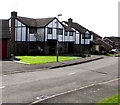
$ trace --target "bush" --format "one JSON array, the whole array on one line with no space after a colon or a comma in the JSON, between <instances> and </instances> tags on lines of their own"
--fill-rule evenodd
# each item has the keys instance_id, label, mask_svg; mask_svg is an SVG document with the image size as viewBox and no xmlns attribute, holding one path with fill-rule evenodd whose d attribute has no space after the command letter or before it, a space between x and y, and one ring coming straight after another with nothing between
<instances>
[{"instance_id":1,"label":"bush","mask_svg":"<svg viewBox=\"0 0 120 105\"><path fill-rule=\"evenodd\" d=\"M109 54L115 54L115 52L114 51L110 51Z\"/></svg>"},{"instance_id":2,"label":"bush","mask_svg":"<svg viewBox=\"0 0 120 105\"><path fill-rule=\"evenodd\" d=\"M96 50L94 53L96 55L100 55L100 52Z\"/></svg>"}]
</instances>

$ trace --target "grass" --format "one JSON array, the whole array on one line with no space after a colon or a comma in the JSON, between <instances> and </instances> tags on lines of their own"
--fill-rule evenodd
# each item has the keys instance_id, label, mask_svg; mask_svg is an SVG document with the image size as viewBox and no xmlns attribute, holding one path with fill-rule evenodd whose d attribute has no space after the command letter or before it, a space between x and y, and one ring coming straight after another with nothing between
<instances>
[{"instance_id":1,"label":"grass","mask_svg":"<svg viewBox=\"0 0 120 105\"><path fill-rule=\"evenodd\" d=\"M118 94L113 95L110 97L108 97L100 101L97 105L120 105L120 93Z\"/></svg>"},{"instance_id":2,"label":"grass","mask_svg":"<svg viewBox=\"0 0 120 105\"><path fill-rule=\"evenodd\" d=\"M29 63L33 64L42 63L52 62L56 62L56 56L17 56L17 58L19 58L21 62ZM59 56L59 61L61 61L73 59L81 58L82 57L70 56Z\"/></svg>"},{"instance_id":3,"label":"grass","mask_svg":"<svg viewBox=\"0 0 120 105\"><path fill-rule=\"evenodd\" d=\"M120 52L119 52L112 54L107 54L110 55L115 55L120 54Z\"/></svg>"}]
</instances>

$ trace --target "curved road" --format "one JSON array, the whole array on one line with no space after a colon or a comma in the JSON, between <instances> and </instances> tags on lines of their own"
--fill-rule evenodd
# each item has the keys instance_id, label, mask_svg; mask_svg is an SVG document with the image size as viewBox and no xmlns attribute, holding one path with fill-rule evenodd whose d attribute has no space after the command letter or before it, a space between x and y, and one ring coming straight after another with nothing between
<instances>
[{"instance_id":1,"label":"curved road","mask_svg":"<svg viewBox=\"0 0 120 105\"><path fill-rule=\"evenodd\" d=\"M40 71L30 72L19 73L13 74L3 75L3 86L1 87L2 89L2 102L5 103L31 103L36 101L41 98L45 98L48 97L65 92L70 90L77 89L81 87L88 86L91 84L95 84L106 81L112 80L118 78L118 57L106 57L106 58L95 61L90 62L82 64L66 67ZM116 91L111 92L111 94L116 93L117 93L118 89L116 88L115 89ZM117 83L116 86L117 87Z\"/></svg>"}]
</instances>

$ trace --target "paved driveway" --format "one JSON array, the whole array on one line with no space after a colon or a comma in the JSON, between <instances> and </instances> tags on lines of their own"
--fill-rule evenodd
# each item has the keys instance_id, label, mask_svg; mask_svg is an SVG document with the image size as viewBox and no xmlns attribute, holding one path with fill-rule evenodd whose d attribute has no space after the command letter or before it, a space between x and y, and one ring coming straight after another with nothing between
<instances>
[{"instance_id":1,"label":"paved driveway","mask_svg":"<svg viewBox=\"0 0 120 105\"><path fill-rule=\"evenodd\" d=\"M41 64L34 64L30 65L32 64L27 64L17 63L13 61L0 61L2 64L2 73L6 74L9 73L13 73L22 72L27 71L25 72L39 69L43 66ZM44 68L45 67L43 67L43 68Z\"/></svg>"}]
</instances>

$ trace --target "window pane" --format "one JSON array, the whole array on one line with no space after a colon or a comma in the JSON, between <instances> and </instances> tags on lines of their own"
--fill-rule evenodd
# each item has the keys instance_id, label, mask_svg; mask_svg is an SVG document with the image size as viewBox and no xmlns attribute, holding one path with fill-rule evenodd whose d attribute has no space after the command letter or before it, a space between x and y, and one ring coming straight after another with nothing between
<instances>
[{"instance_id":1,"label":"window pane","mask_svg":"<svg viewBox=\"0 0 120 105\"><path fill-rule=\"evenodd\" d=\"M48 34L52 34L52 28L48 28Z\"/></svg>"},{"instance_id":2,"label":"window pane","mask_svg":"<svg viewBox=\"0 0 120 105\"><path fill-rule=\"evenodd\" d=\"M58 29L58 35L63 35L63 29Z\"/></svg>"},{"instance_id":3,"label":"window pane","mask_svg":"<svg viewBox=\"0 0 120 105\"><path fill-rule=\"evenodd\" d=\"M65 31L65 36L67 36L67 31Z\"/></svg>"},{"instance_id":4,"label":"window pane","mask_svg":"<svg viewBox=\"0 0 120 105\"><path fill-rule=\"evenodd\" d=\"M73 36L73 33L75 32L69 32L69 35L72 36Z\"/></svg>"},{"instance_id":5,"label":"window pane","mask_svg":"<svg viewBox=\"0 0 120 105\"><path fill-rule=\"evenodd\" d=\"M37 32L37 29L35 28L29 28L29 33L32 33L33 34Z\"/></svg>"},{"instance_id":6,"label":"window pane","mask_svg":"<svg viewBox=\"0 0 120 105\"><path fill-rule=\"evenodd\" d=\"M81 37L84 39L90 39L91 37L91 35L86 33L86 34Z\"/></svg>"}]
</instances>

